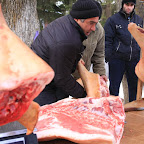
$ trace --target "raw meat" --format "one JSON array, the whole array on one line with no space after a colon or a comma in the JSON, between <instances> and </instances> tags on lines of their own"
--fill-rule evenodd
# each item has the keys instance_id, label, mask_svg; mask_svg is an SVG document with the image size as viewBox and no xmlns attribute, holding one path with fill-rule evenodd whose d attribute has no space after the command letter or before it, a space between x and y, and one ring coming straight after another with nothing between
<instances>
[{"instance_id":1,"label":"raw meat","mask_svg":"<svg viewBox=\"0 0 144 144\"><path fill-rule=\"evenodd\" d=\"M124 110L121 99L120 97L112 96L108 96L110 97L95 98L91 98L71 99L68 98L49 105L47 105L40 107L40 110L38 122L36 126L37 130L35 133L36 133L39 141L45 141L54 139L59 138L63 138L77 143L88 144L119 144L123 133L125 115Z\"/></svg>"},{"instance_id":2,"label":"raw meat","mask_svg":"<svg viewBox=\"0 0 144 144\"><path fill-rule=\"evenodd\" d=\"M131 23L128 25L128 29L129 31L135 39L139 45L141 49L141 55L142 53L141 58L137 65L136 64L135 72L139 79L144 82L144 29L142 28L141 28L134 23Z\"/></svg>"},{"instance_id":3,"label":"raw meat","mask_svg":"<svg viewBox=\"0 0 144 144\"><path fill-rule=\"evenodd\" d=\"M0 126L10 122L15 121L22 117L22 116L27 110L33 99L44 89L45 85L49 83L53 78L54 76L54 72L50 66L46 63L39 57L29 48L9 29L6 23L1 10L1 4L0 6ZM37 104L34 109L37 108L38 110L38 108Z\"/></svg>"},{"instance_id":4,"label":"raw meat","mask_svg":"<svg viewBox=\"0 0 144 144\"><path fill-rule=\"evenodd\" d=\"M100 97L108 97L110 95L108 86L107 85L107 84L101 76L100 78Z\"/></svg>"}]
</instances>

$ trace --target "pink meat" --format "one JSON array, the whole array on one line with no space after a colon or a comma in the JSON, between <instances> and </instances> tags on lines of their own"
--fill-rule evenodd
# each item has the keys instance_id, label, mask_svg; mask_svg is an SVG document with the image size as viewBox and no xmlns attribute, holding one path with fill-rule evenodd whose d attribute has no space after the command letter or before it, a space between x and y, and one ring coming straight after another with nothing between
<instances>
[{"instance_id":1,"label":"pink meat","mask_svg":"<svg viewBox=\"0 0 144 144\"><path fill-rule=\"evenodd\" d=\"M24 80L20 83L18 85L15 83L16 88L12 89L8 89L0 90L0 125L3 125L13 121L17 120L25 113L33 99L37 96L39 95L39 94L44 88L47 83L49 83L50 80L53 75L53 73L49 73L45 74L40 74L34 77L32 77L28 79ZM46 79L46 77L50 77L50 79Z\"/></svg>"},{"instance_id":2,"label":"pink meat","mask_svg":"<svg viewBox=\"0 0 144 144\"><path fill-rule=\"evenodd\" d=\"M97 143L102 144L108 143L115 144L119 144L123 133L125 115L124 110L121 99L118 97L110 96L108 97L103 97L98 99L94 98L71 99L65 99L49 105L42 106L40 109L39 118L38 122L36 126L37 130L35 133L36 133L39 141L43 141L50 140L58 138L63 138L78 143L88 144L93 144Z\"/></svg>"},{"instance_id":3,"label":"pink meat","mask_svg":"<svg viewBox=\"0 0 144 144\"><path fill-rule=\"evenodd\" d=\"M101 97L108 97L110 95L109 90L107 86L107 84L102 77L98 76L100 77L100 93Z\"/></svg>"},{"instance_id":4,"label":"pink meat","mask_svg":"<svg viewBox=\"0 0 144 144\"><path fill-rule=\"evenodd\" d=\"M44 61L39 57L14 34L9 28L6 23L1 9L1 4L0 7L0 126L10 122L18 120L26 111L34 98L41 92L48 83L50 83L54 76L54 72L50 66Z\"/></svg>"}]
</instances>

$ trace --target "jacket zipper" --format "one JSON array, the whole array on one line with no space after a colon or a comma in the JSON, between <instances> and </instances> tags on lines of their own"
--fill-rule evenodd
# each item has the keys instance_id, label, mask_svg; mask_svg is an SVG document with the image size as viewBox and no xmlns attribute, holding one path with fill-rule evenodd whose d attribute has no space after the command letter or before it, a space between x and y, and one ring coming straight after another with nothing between
<instances>
[{"instance_id":1,"label":"jacket zipper","mask_svg":"<svg viewBox=\"0 0 144 144\"><path fill-rule=\"evenodd\" d=\"M131 61L132 55L132 41L133 37L131 35L131 46L130 44L131 52L129 61Z\"/></svg>"},{"instance_id":2,"label":"jacket zipper","mask_svg":"<svg viewBox=\"0 0 144 144\"><path fill-rule=\"evenodd\" d=\"M121 43L120 41L119 44L117 47L116 52L118 51Z\"/></svg>"},{"instance_id":3,"label":"jacket zipper","mask_svg":"<svg viewBox=\"0 0 144 144\"><path fill-rule=\"evenodd\" d=\"M131 51L129 61L131 61L132 57L132 42L133 36L131 34L131 38L130 49ZM128 17L128 21L130 24L130 17Z\"/></svg>"}]
</instances>

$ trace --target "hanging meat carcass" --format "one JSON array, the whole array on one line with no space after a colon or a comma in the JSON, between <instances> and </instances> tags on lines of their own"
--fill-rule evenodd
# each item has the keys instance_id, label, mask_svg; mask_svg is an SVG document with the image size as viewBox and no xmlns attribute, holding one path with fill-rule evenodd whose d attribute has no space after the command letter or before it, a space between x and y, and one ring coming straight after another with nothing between
<instances>
[{"instance_id":1,"label":"hanging meat carcass","mask_svg":"<svg viewBox=\"0 0 144 144\"><path fill-rule=\"evenodd\" d=\"M141 28L134 23L130 23L128 26L128 29L129 31L137 42L141 49L141 51L142 55L140 60L138 64L136 65L135 72L140 80L144 82L144 29L142 28Z\"/></svg>"},{"instance_id":2,"label":"hanging meat carcass","mask_svg":"<svg viewBox=\"0 0 144 144\"><path fill-rule=\"evenodd\" d=\"M44 88L46 84L50 83L54 76L54 72L50 66L39 57L28 47L9 29L3 16L1 6L0 4L0 126L17 120L22 124L29 130L26 134L30 134L32 132L37 121L39 109L39 105L37 103L33 102L33 99L38 96L38 95ZM29 121L26 120L29 119Z\"/></svg>"},{"instance_id":3,"label":"hanging meat carcass","mask_svg":"<svg viewBox=\"0 0 144 144\"><path fill-rule=\"evenodd\" d=\"M67 139L76 143L85 144L119 144L123 133L124 127L125 114L123 105L120 96L110 96L108 88L105 81L97 74L92 73L86 70L86 68L79 61L78 68L82 81L79 81L82 86L84 86L87 92L87 98L75 99L65 99L49 105L41 106L40 110L38 122L36 126L37 131L34 131L37 135L39 141L45 141L54 139L58 138Z\"/></svg>"}]
</instances>

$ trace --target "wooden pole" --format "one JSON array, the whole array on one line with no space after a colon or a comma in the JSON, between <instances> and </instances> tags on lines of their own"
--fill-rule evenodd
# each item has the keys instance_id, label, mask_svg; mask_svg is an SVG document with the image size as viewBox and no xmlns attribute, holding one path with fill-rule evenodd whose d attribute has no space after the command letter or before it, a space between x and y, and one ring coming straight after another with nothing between
<instances>
[{"instance_id":1,"label":"wooden pole","mask_svg":"<svg viewBox=\"0 0 144 144\"><path fill-rule=\"evenodd\" d=\"M143 82L139 79L138 79L137 92L136 100L137 99L138 100L142 98L142 90Z\"/></svg>"}]
</instances>

